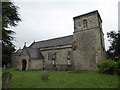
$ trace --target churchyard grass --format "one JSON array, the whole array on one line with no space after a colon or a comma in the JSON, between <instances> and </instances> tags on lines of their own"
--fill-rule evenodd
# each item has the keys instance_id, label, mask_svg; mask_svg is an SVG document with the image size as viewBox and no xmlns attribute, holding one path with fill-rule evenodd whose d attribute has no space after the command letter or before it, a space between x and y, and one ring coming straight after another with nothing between
<instances>
[{"instance_id":1,"label":"churchyard grass","mask_svg":"<svg viewBox=\"0 0 120 90\"><path fill-rule=\"evenodd\" d=\"M0 68L0 90L1 90L2 84L2 79L1 78L2 74L2 70Z\"/></svg>"},{"instance_id":2,"label":"churchyard grass","mask_svg":"<svg viewBox=\"0 0 120 90\"><path fill-rule=\"evenodd\" d=\"M105 74L101 74L97 72L72 72L68 73L70 72L60 71L48 71L49 75L49 76L48 80L41 80L41 75L43 71L18 71L14 69L7 69L9 70L5 70L2 72L6 72L8 71L12 73L13 75L13 76L9 83L10 84L10 88L116 88L118 85L118 76L116 75Z\"/></svg>"}]
</instances>

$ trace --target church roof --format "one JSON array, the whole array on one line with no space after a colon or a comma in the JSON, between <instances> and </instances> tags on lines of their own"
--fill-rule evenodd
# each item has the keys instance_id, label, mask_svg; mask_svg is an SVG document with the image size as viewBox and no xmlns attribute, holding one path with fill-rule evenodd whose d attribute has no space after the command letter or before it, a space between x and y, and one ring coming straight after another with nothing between
<instances>
[{"instance_id":1,"label":"church roof","mask_svg":"<svg viewBox=\"0 0 120 90\"><path fill-rule=\"evenodd\" d=\"M18 49L15 53L16 55L20 55L20 54L22 51L22 49Z\"/></svg>"},{"instance_id":2,"label":"church roof","mask_svg":"<svg viewBox=\"0 0 120 90\"><path fill-rule=\"evenodd\" d=\"M44 58L39 49L33 48L26 48L26 50L27 50L29 55L31 59L44 59Z\"/></svg>"},{"instance_id":3,"label":"church roof","mask_svg":"<svg viewBox=\"0 0 120 90\"><path fill-rule=\"evenodd\" d=\"M51 47L56 46L67 45L72 44L73 39L73 35L68 35L70 36L61 37L47 40L36 42L33 43L29 46L32 48L40 48Z\"/></svg>"}]
</instances>

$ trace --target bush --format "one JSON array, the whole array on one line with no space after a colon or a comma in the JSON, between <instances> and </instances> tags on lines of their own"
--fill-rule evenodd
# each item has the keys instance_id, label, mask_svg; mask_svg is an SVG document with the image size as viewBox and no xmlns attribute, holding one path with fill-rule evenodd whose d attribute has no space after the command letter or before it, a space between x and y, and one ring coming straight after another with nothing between
<instances>
[{"instance_id":1,"label":"bush","mask_svg":"<svg viewBox=\"0 0 120 90\"><path fill-rule=\"evenodd\" d=\"M97 65L100 73L114 74L117 73L118 69L117 71L117 62L116 62L112 60L105 60L103 61Z\"/></svg>"},{"instance_id":2,"label":"bush","mask_svg":"<svg viewBox=\"0 0 120 90\"><path fill-rule=\"evenodd\" d=\"M120 75L120 59L117 63L117 74Z\"/></svg>"}]
</instances>

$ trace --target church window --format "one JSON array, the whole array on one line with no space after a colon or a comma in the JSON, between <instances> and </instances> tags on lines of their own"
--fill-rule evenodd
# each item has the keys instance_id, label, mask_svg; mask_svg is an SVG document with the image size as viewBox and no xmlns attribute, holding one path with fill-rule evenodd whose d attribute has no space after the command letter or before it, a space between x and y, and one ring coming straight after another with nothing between
<instances>
[{"instance_id":1,"label":"church window","mask_svg":"<svg viewBox=\"0 0 120 90\"><path fill-rule=\"evenodd\" d=\"M56 53L53 53L52 56L52 60L55 60L56 58Z\"/></svg>"},{"instance_id":2,"label":"church window","mask_svg":"<svg viewBox=\"0 0 120 90\"><path fill-rule=\"evenodd\" d=\"M56 65L55 64L56 56L56 52L55 51L52 55L52 64Z\"/></svg>"},{"instance_id":3,"label":"church window","mask_svg":"<svg viewBox=\"0 0 120 90\"><path fill-rule=\"evenodd\" d=\"M55 64L55 60L52 60L52 64Z\"/></svg>"},{"instance_id":4,"label":"church window","mask_svg":"<svg viewBox=\"0 0 120 90\"><path fill-rule=\"evenodd\" d=\"M67 56L67 65L70 65L71 64L70 55L70 53L72 52L68 51Z\"/></svg>"},{"instance_id":5,"label":"church window","mask_svg":"<svg viewBox=\"0 0 120 90\"><path fill-rule=\"evenodd\" d=\"M70 51L68 51L67 55L67 59L70 59Z\"/></svg>"},{"instance_id":6,"label":"church window","mask_svg":"<svg viewBox=\"0 0 120 90\"><path fill-rule=\"evenodd\" d=\"M85 18L83 21L83 27L86 28L87 28L87 20Z\"/></svg>"},{"instance_id":7,"label":"church window","mask_svg":"<svg viewBox=\"0 0 120 90\"><path fill-rule=\"evenodd\" d=\"M48 60L52 60L52 53L50 51L48 54Z\"/></svg>"}]
</instances>

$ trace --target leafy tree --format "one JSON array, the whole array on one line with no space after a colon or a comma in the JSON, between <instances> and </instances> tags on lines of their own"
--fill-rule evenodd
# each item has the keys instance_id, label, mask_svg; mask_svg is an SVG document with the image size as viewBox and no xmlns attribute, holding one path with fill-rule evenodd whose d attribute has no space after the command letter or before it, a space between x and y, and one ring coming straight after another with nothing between
<instances>
[{"instance_id":1,"label":"leafy tree","mask_svg":"<svg viewBox=\"0 0 120 90\"><path fill-rule=\"evenodd\" d=\"M12 42L10 42L14 39L11 35L15 33L14 31L7 29L13 26L15 27L20 20L21 22L21 20L17 11L18 7L16 6L11 2L2 2L2 39L4 44L12 45Z\"/></svg>"},{"instance_id":2,"label":"leafy tree","mask_svg":"<svg viewBox=\"0 0 120 90\"><path fill-rule=\"evenodd\" d=\"M112 58L110 59L118 61L119 59L120 61L120 31L116 32L114 31L110 31L112 32L107 33L108 38L111 38L109 39L111 46L110 45L109 50L107 52L108 58Z\"/></svg>"},{"instance_id":3,"label":"leafy tree","mask_svg":"<svg viewBox=\"0 0 120 90\"><path fill-rule=\"evenodd\" d=\"M10 63L11 59L11 55L14 50L15 50L14 46L12 42L14 39L13 34L14 36L15 32L9 29L12 27L13 27L17 26L18 22L22 20L20 18L17 9L18 11L18 7L13 4L15 3L11 2L2 2L2 58L3 62L2 60L2 65L9 63Z\"/></svg>"}]
</instances>

